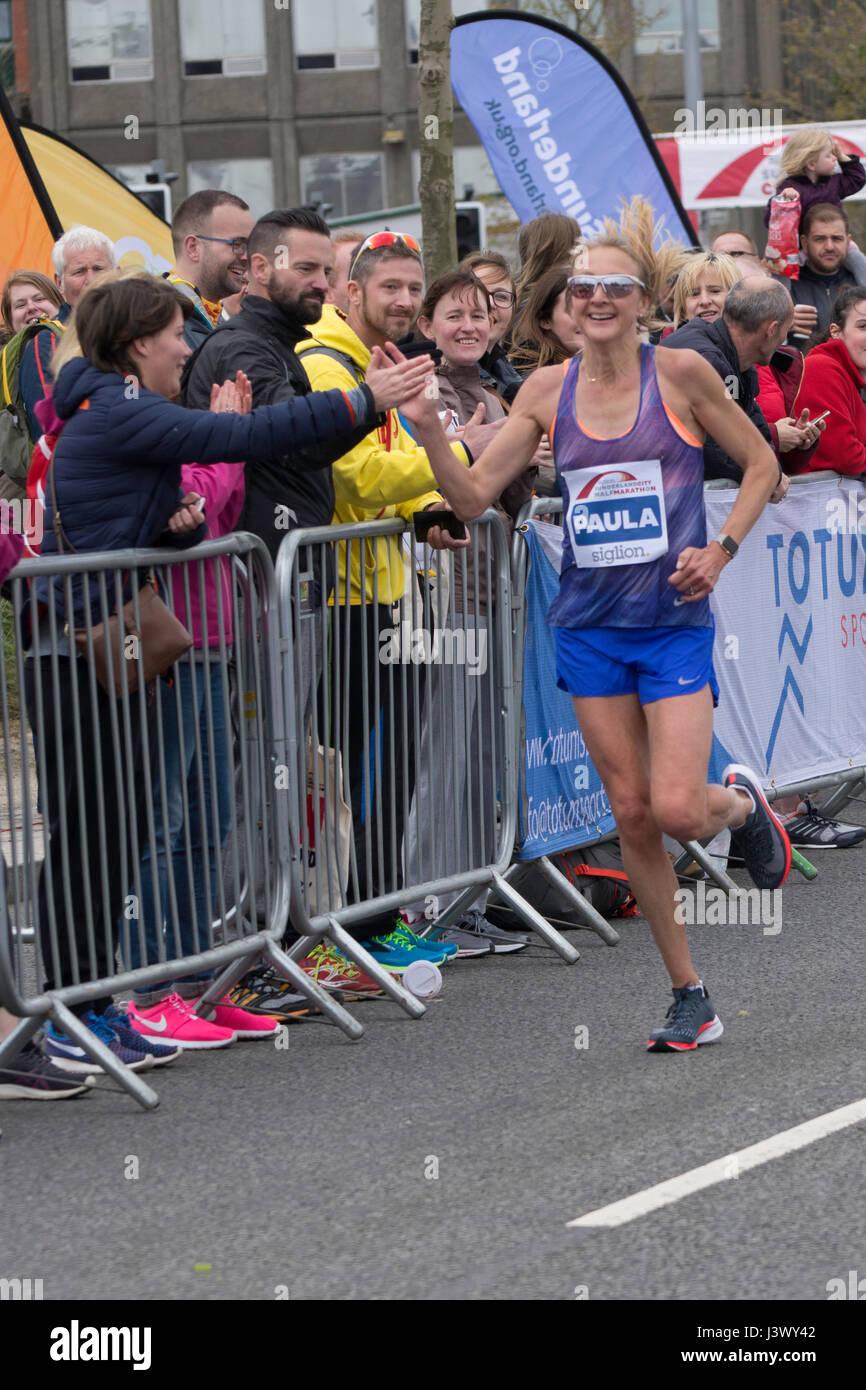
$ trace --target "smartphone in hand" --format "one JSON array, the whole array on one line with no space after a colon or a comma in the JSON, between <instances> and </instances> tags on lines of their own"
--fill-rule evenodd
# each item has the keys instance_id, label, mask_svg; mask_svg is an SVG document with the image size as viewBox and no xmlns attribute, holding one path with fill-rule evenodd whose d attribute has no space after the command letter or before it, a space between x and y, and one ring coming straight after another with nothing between
<instances>
[{"instance_id":1,"label":"smartphone in hand","mask_svg":"<svg viewBox=\"0 0 866 1390\"><path fill-rule=\"evenodd\" d=\"M413 517L415 537L417 541L424 542L430 529L434 527L440 527L444 530L454 539L466 539L466 529L464 524L452 510L442 510L428 510L414 513Z\"/></svg>"}]
</instances>

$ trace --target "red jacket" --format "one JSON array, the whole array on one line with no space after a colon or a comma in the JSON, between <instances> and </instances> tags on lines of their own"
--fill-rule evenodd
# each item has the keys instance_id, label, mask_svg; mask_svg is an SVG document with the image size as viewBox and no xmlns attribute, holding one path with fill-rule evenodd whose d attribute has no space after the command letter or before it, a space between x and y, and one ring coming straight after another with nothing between
<instances>
[{"instance_id":1,"label":"red jacket","mask_svg":"<svg viewBox=\"0 0 866 1390\"><path fill-rule=\"evenodd\" d=\"M831 469L842 474L861 476L866 474L866 406L860 394L864 387L864 378L855 366L842 339L831 339L813 348L806 358L802 383L795 402L794 415L807 407L813 417L826 410L830 411L817 447L808 457L793 451L788 457L792 472L797 473L813 470Z\"/></svg>"}]
</instances>

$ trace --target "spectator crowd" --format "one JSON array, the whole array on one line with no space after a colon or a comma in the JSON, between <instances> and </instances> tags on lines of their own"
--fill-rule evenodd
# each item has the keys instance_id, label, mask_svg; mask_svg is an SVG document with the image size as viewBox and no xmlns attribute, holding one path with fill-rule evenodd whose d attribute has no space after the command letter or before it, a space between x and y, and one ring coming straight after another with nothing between
<instances>
[{"instance_id":1,"label":"spectator crowd","mask_svg":"<svg viewBox=\"0 0 866 1390\"><path fill-rule=\"evenodd\" d=\"M572 310L572 280L587 254L577 221L548 211L522 228L517 268L498 253L480 249L425 287L419 244L409 235L385 230L332 234L319 214L307 207L254 214L243 200L226 190L204 190L181 202L171 223L175 266L162 277L117 268L113 244L94 227L72 226L53 247L53 280L40 269L16 269L1 290L3 380L18 417L0 436L0 500L32 499L43 509L41 556L162 546L194 552L200 541L247 531L260 539L275 562L288 530L439 513L447 504L403 406L435 383L439 413L456 460L469 468L507 420L526 379L540 368L569 364L585 345ZM207 659L233 643L229 573L220 561L207 568L192 605L179 568L171 569L172 607L189 618L191 651L173 670L176 699L148 702L128 752L127 774L142 784L146 745L160 747L153 834L133 865L120 853L106 866L90 829L96 815L121 823L120 792L110 764L115 698L90 680L69 630L99 623L107 599L93 576L31 581L23 694L38 743L39 793L45 820L45 864L39 878L39 921L58 926L41 940L45 990L202 951L220 892L216 868L232 836L244 847L232 778L232 718L221 666ZM751 237L731 228L707 250L667 242L657 249L661 290L640 339L702 356L777 457L780 506L791 475L822 469L861 478L866 472L866 260L852 241L842 200L866 183L863 166L820 130L791 145L777 195L801 199L799 277L773 276ZM436 802L488 863L496 837L495 797L476 805L466 773L469 749L490 786L497 738L489 673L460 685L433 667L420 687L372 678L378 655L412 576L399 535L385 535L356 546L312 549L306 602L333 616L357 682L342 728L342 783L352 822L354 872L348 896L361 903L413 885L412 864ZM220 1001L197 1008L213 972L205 969L72 1006L87 1028L130 1068L167 1064L184 1051L265 1038L316 1007L275 969L259 961ZM455 922L443 927L408 890L401 913L367 918L352 931L382 968L401 977L411 964L523 951L529 938L488 918L483 891ZM83 1093L97 1067L78 1043L51 1023L40 1046L28 1042L0 1072L0 1098L58 1098ZM379 984L335 946L322 940L298 963L306 974L344 1001L381 996ZM297 704L305 724L326 705L336 651L323 623L305 626ZM528 499L558 490L551 443L544 434L530 463L493 503L508 532ZM789 838L806 848L853 846L866 832L824 818L796 797L781 808ZM447 603L451 626L487 629L488 611L477 581L455 560ZM380 722L417 730L427 749L424 774L377 730ZM718 442L705 438L704 477L740 484L743 471ZM454 871L448 835L433 819L432 879ZM0 579L18 562L22 538L2 527ZM122 931L124 903L134 891L141 898L144 933ZM108 582L109 613L133 599L128 574ZM42 721L40 692L54 681L63 718ZM403 848L394 856L383 842L391 826ZM149 811L142 797L131 817L144 827ZM378 747L379 775L370 781L370 746ZM0 1009L0 1041L16 1022ZM283 944L298 940L287 913ZM426 558L436 564L437 531ZM66 750L82 748L74 769Z\"/></svg>"}]
</instances>

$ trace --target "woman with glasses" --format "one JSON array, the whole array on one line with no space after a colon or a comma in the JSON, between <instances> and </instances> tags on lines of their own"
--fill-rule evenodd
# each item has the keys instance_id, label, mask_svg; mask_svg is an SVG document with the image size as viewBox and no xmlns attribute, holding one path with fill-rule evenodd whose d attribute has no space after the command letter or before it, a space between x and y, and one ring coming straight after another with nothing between
<instances>
[{"instance_id":1,"label":"woman with glasses","mask_svg":"<svg viewBox=\"0 0 866 1390\"><path fill-rule=\"evenodd\" d=\"M433 404L422 397L406 405L442 489L460 517L473 518L527 465L543 432L550 431L565 512L560 590L547 619L556 628L557 684L571 694L586 747L605 785L620 837L625 870L667 968L675 998L663 1025L650 1033L647 1045L651 1050L688 1050L722 1036L722 1024L690 957L683 924L675 911L676 879L662 839L663 831L680 841L713 836L726 826L743 826L746 864L759 888L777 888L790 868L790 843L767 805L756 775L735 764L725 769L724 785L706 785L716 688L712 665L713 627L708 596L772 494L779 473L772 452L755 428L731 407L719 376L697 354L651 346L638 340L658 295L653 209L637 198L624 212L620 228L608 221L606 233L580 248L569 284L573 319L584 335L583 352L566 365L539 370L525 383L507 423L470 470L453 464ZM704 508L702 442L710 433L741 465L745 476L721 535L707 542Z\"/></svg>"},{"instance_id":2,"label":"woman with glasses","mask_svg":"<svg viewBox=\"0 0 866 1390\"><path fill-rule=\"evenodd\" d=\"M459 269L472 272L487 289L489 299L490 331L488 346L478 364L484 384L501 395L508 405L512 403L524 379L509 362L505 346L514 315L516 300L516 293L508 262L499 252L477 251L466 256Z\"/></svg>"}]
</instances>

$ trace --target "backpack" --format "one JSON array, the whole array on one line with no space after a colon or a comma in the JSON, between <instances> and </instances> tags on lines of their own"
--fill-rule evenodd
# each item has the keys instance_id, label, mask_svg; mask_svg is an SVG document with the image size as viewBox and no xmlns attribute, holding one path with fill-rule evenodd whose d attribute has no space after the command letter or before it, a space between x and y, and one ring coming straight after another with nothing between
<instances>
[{"instance_id":1,"label":"backpack","mask_svg":"<svg viewBox=\"0 0 866 1390\"><path fill-rule=\"evenodd\" d=\"M6 343L0 354L0 439L0 470L23 487L31 461L32 447L27 416L19 389L20 362L25 348L41 329L49 327L63 334L64 326L58 320L42 319L23 328Z\"/></svg>"},{"instance_id":2,"label":"backpack","mask_svg":"<svg viewBox=\"0 0 866 1390\"><path fill-rule=\"evenodd\" d=\"M637 916L639 911L623 868L619 841L613 840L554 853L549 856L552 863L568 882L579 891L600 914L608 919ZM567 928L582 925L574 910L531 860L519 863L519 872L510 879L511 883L544 917ZM502 925L514 925L510 913L491 904L484 914Z\"/></svg>"},{"instance_id":3,"label":"backpack","mask_svg":"<svg viewBox=\"0 0 866 1390\"><path fill-rule=\"evenodd\" d=\"M350 355L340 350L328 347L315 341L314 345L310 346L295 354L301 359L314 353L328 357L338 362L346 368L357 384L362 384L361 370L358 364L352 359Z\"/></svg>"}]
</instances>

